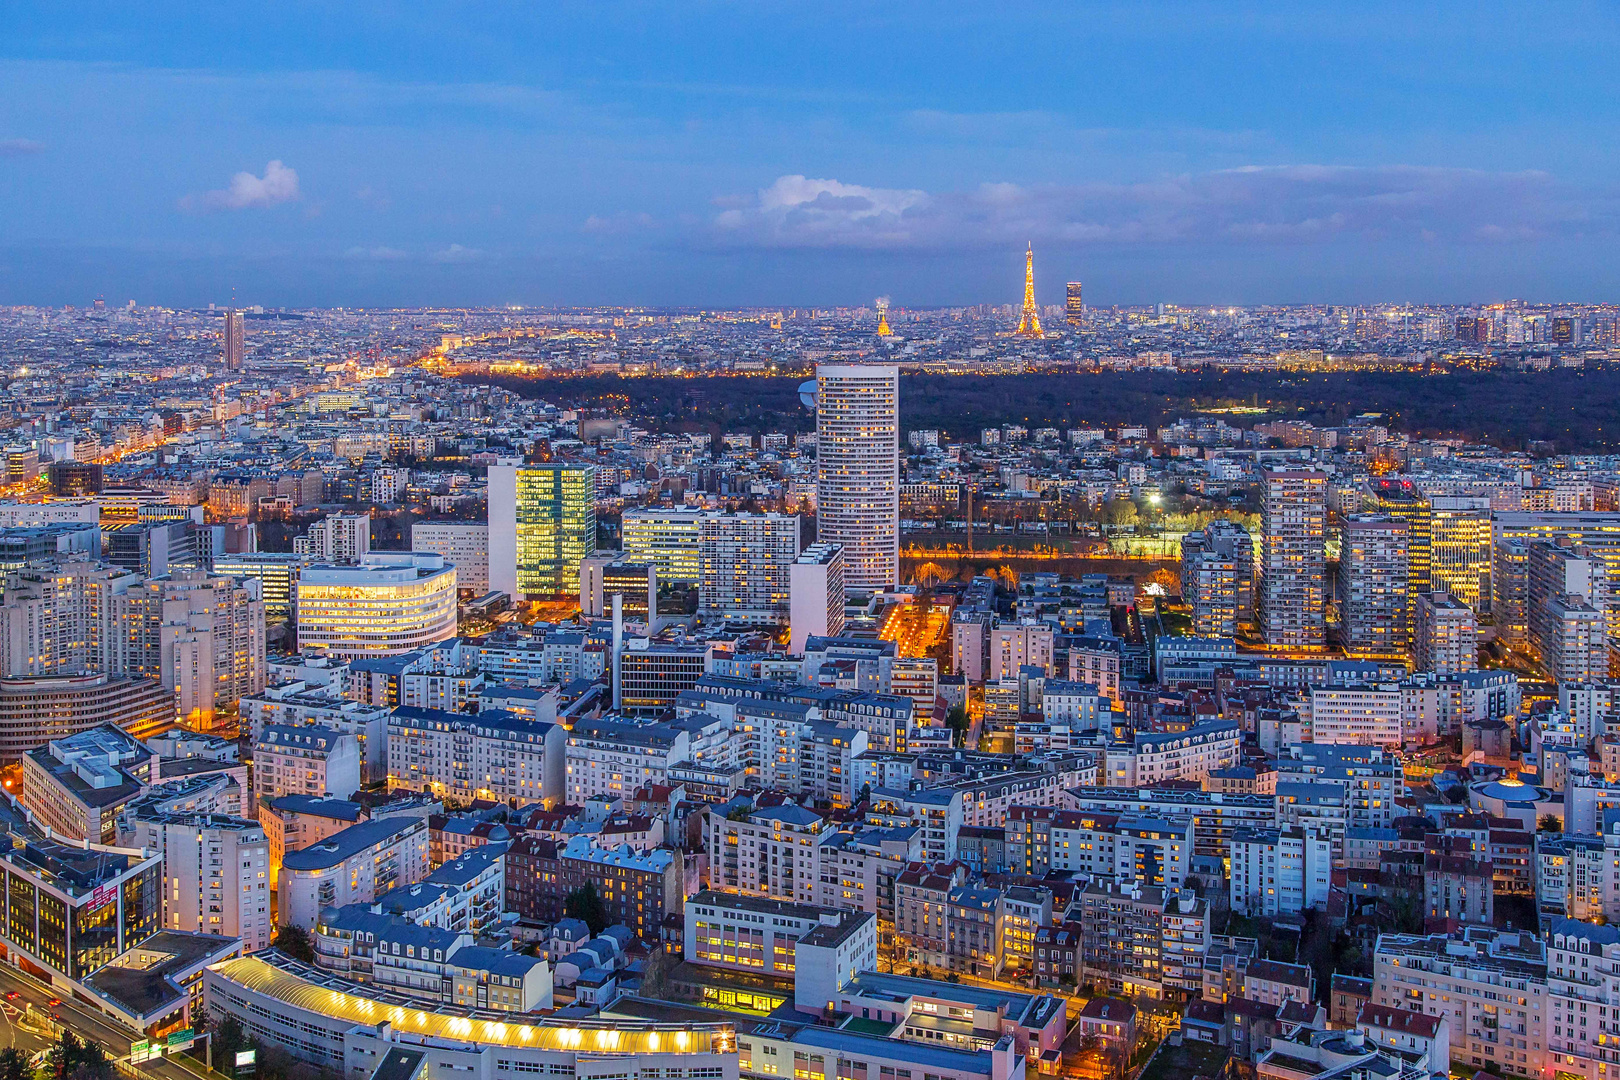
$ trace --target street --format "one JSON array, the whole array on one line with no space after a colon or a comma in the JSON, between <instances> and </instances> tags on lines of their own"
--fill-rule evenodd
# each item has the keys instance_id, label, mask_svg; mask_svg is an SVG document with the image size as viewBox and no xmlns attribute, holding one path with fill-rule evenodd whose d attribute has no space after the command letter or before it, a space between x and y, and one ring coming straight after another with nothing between
<instances>
[{"instance_id":1,"label":"street","mask_svg":"<svg viewBox=\"0 0 1620 1080\"><path fill-rule=\"evenodd\" d=\"M55 1041L21 1030L15 1023L16 1015L30 1004L43 1013L55 1012L64 1026L86 1041L100 1045L110 1058L127 1057L136 1033L97 1010L56 991L8 964L0 964L0 995L14 990L22 996L14 1001L1 998L5 1020L0 1026L0 1040L32 1054ZM211 1076L201 1062L185 1061L168 1057L140 1065L140 1072L167 1080L196 1080ZM55 996L63 1002L53 1010L47 1003Z\"/></svg>"}]
</instances>

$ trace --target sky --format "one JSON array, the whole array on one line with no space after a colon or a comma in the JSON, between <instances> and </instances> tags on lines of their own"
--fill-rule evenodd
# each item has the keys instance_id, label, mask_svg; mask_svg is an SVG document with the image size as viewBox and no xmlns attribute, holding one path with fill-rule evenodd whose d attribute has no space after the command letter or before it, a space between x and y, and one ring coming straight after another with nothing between
<instances>
[{"instance_id":1,"label":"sky","mask_svg":"<svg viewBox=\"0 0 1620 1080\"><path fill-rule=\"evenodd\" d=\"M0 304L199 304L230 301L270 306L573 305L789 306L855 304L888 294L896 307L1020 301L1025 244L1034 244L1040 302L1061 303L1064 281L1081 280L1092 305L1546 301L1620 301L1619 7L1611 3L1087 3L707 3L188 3L9 3L0 45Z\"/></svg>"}]
</instances>

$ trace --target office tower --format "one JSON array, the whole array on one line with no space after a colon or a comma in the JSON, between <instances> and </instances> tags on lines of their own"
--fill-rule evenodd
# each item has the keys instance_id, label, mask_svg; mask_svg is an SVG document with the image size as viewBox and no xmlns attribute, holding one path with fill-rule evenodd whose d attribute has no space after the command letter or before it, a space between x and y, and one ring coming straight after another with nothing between
<instances>
[{"instance_id":1,"label":"office tower","mask_svg":"<svg viewBox=\"0 0 1620 1080\"><path fill-rule=\"evenodd\" d=\"M480 596L489 590L489 527L486 523L466 522L414 522L411 527L410 544L413 551L439 554L456 567L458 588Z\"/></svg>"},{"instance_id":2,"label":"office tower","mask_svg":"<svg viewBox=\"0 0 1620 1080\"><path fill-rule=\"evenodd\" d=\"M1521 539L1502 538L1494 541L1492 548L1491 593L1491 612L1496 625L1497 636L1511 648L1522 648L1528 640L1527 616L1528 564L1528 543Z\"/></svg>"},{"instance_id":3,"label":"office tower","mask_svg":"<svg viewBox=\"0 0 1620 1080\"><path fill-rule=\"evenodd\" d=\"M1490 502L1488 498L1435 496L1430 499L1429 530L1429 591L1445 591L1477 611L1483 610L1489 600L1492 551L1492 532Z\"/></svg>"},{"instance_id":4,"label":"office tower","mask_svg":"<svg viewBox=\"0 0 1620 1080\"><path fill-rule=\"evenodd\" d=\"M644 507L624 510L621 518L622 548L627 557L638 563L649 563L655 566L660 580L673 583L696 585L700 577L700 560L701 520L706 512L697 510Z\"/></svg>"},{"instance_id":5,"label":"office tower","mask_svg":"<svg viewBox=\"0 0 1620 1080\"><path fill-rule=\"evenodd\" d=\"M1344 649L1353 653L1398 656L1406 651L1408 625L1406 607L1408 583L1406 522L1386 517L1364 516L1347 518L1342 527L1342 545L1337 581L1337 603Z\"/></svg>"},{"instance_id":6,"label":"office tower","mask_svg":"<svg viewBox=\"0 0 1620 1080\"><path fill-rule=\"evenodd\" d=\"M1415 625L1417 595L1430 590L1431 552L1431 508L1429 500L1409 481L1382 479L1373 482L1369 487L1366 508L1371 513L1405 522L1407 529L1407 626Z\"/></svg>"},{"instance_id":7,"label":"office tower","mask_svg":"<svg viewBox=\"0 0 1620 1080\"><path fill-rule=\"evenodd\" d=\"M1235 522L1218 520L1199 531L1185 534L1181 549L1181 578L1183 599L1192 606L1194 635L1202 637L1235 637L1239 623L1252 619L1254 558L1252 539L1244 528Z\"/></svg>"},{"instance_id":8,"label":"office tower","mask_svg":"<svg viewBox=\"0 0 1620 1080\"><path fill-rule=\"evenodd\" d=\"M1043 334L1035 298L1033 278L1033 255L1031 246L1026 252L1026 271L1021 318L1015 333L1021 336L1038 338Z\"/></svg>"},{"instance_id":9,"label":"office tower","mask_svg":"<svg viewBox=\"0 0 1620 1080\"><path fill-rule=\"evenodd\" d=\"M588 618L599 618L611 615L613 594L622 595L622 613L625 618L651 622L657 611L658 575L656 566L629 559L623 551L601 551L582 561L580 592L581 614Z\"/></svg>"},{"instance_id":10,"label":"office tower","mask_svg":"<svg viewBox=\"0 0 1620 1080\"><path fill-rule=\"evenodd\" d=\"M778 625L787 621L790 613L790 567L799 554L800 519L793 515L736 513L707 515L703 520L700 547L699 614L706 619L720 620L733 625Z\"/></svg>"},{"instance_id":11,"label":"office tower","mask_svg":"<svg viewBox=\"0 0 1620 1080\"><path fill-rule=\"evenodd\" d=\"M898 583L899 501L898 367L890 365L822 365L817 368L817 438L818 442L817 539L844 547L846 588L851 592L870 593Z\"/></svg>"},{"instance_id":12,"label":"office tower","mask_svg":"<svg viewBox=\"0 0 1620 1080\"><path fill-rule=\"evenodd\" d=\"M490 587L519 599L527 597L561 598L578 595L580 563L596 549L595 493L596 466L582 463L554 462L529 465L502 464L489 466Z\"/></svg>"},{"instance_id":13,"label":"office tower","mask_svg":"<svg viewBox=\"0 0 1620 1080\"><path fill-rule=\"evenodd\" d=\"M1579 545L1588 556L1601 560L1608 567L1608 577L1611 582L1620 583L1620 512L1504 512L1493 515L1493 541L1512 540L1527 544L1536 540L1549 540L1568 545ZM1608 592L1608 602L1605 610L1608 638L1620 643L1620 589L1611 588Z\"/></svg>"},{"instance_id":14,"label":"office tower","mask_svg":"<svg viewBox=\"0 0 1620 1080\"><path fill-rule=\"evenodd\" d=\"M267 948L271 939L268 840L263 826L254 820L209 813L169 812L144 799L129 808L120 826L119 843L123 846L163 852L162 928L168 930L241 938L244 953Z\"/></svg>"},{"instance_id":15,"label":"office tower","mask_svg":"<svg viewBox=\"0 0 1620 1080\"><path fill-rule=\"evenodd\" d=\"M1477 664L1477 618L1471 608L1444 592L1421 593L1417 598L1413 651L1417 670L1444 676L1475 671Z\"/></svg>"},{"instance_id":16,"label":"office tower","mask_svg":"<svg viewBox=\"0 0 1620 1080\"><path fill-rule=\"evenodd\" d=\"M272 621L283 622L293 614L293 598L299 576L313 561L311 556L280 552L250 552L215 554L212 564L216 575L237 578L252 578L259 582L266 617Z\"/></svg>"},{"instance_id":17,"label":"office tower","mask_svg":"<svg viewBox=\"0 0 1620 1080\"><path fill-rule=\"evenodd\" d=\"M1611 603L1611 584L1605 562L1581 548L1564 547L1543 539L1528 544L1527 563L1526 618L1530 651L1559 683L1596 681L1607 677L1609 642L1605 614Z\"/></svg>"},{"instance_id":18,"label":"office tower","mask_svg":"<svg viewBox=\"0 0 1620 1080\"><path fill-rule=\"evenodd\" d=\"M1325 473L1311 470L1264 471L1261 476L1262 534L1256 576L1256 624L1267 646L1298 649L1319 649L1325 642L1324 589Z\"/></svg>"},{"instance_id":19,"label":"office tower","mask_svg":"<svg viewBox=\"0 0 1620 1080\"><path fill-rule=\"evenodd\" d=\"M1082 282L1075 281L1067 283L1066 290L1066 320L1070 326L1077 327L1082 326L1084 319L1084 306L1082 296Z\"/></svg>"},{"instance_id":20,"label":"office tower","mask_svg":"<svg viewBox=\"0 0 1620 1080\"><path fill-rule=\"evenodd\" d=\"M302 573L296 591L296 603L299 650L336 656L380 656L404 654L455 636L457 629L456 571L440 555L406 552L370 552L355 566L314 565Z\"/></svg>"},{"instance_id":21,"label":"office tower","mask_svg":"<svg viewBox=\"0 0 1620 1080\"><path fill-rule=\"evenodd\" d=\"M371 518L369 514L332 514L312 524L305 536L294 538L294 553L312 555L320 560L355 563L370 550L370 532Z\"/></svg>"},{"instance_id":22,"label":"office tower","mask_svg":"<svg viewBox=\"0 0 1620 1080\"><path fill-rule=\"evenodd\" d=\"M804 549L790 566L790 655L803 654L807 639L812 636L824 637L840 635L845 625L845 594L843 549L839 544L817 543Z\"/></svg>"},{"instance_id":23,"label":"office tower","mask_svg":"<svg viewBox=\"0 0 1620 1080\"><path fill-rule=\"evenodd\" d=\"M244 317L242 312L232 308L225 311L222 332L222 360L225 368L230 371L241 371L244 365Z\"/></svg>"}]
</instances>

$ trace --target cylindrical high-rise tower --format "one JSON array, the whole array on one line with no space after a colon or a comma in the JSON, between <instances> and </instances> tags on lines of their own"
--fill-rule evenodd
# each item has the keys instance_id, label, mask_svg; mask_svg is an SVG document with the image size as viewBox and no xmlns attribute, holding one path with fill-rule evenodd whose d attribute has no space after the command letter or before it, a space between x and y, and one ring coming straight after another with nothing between
<instances>
[{"instance_id":1,"label":"cylindrical high-rise tower","mask_svg":"<svg viewBox=\"0 0 1620 1080\"><path fill-rule=\"evenodd\" d=\"M899 500L898 369L895 365L822 365L817 367L817 541L843 545L846 589L853 593L869 593L898 583Z\"/></svg>"}]
</instances>

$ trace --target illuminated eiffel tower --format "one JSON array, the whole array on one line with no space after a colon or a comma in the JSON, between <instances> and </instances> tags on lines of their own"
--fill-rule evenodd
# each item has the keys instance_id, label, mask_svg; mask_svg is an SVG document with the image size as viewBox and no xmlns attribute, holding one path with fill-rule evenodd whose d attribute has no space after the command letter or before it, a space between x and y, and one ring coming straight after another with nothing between
<instances>
[{"instance_id":1,"label":"illuminated eiffel tower","mask_svg":"<svg viewBox=\"0 0 1620 1080\"><path fill-rule=\"evenodd\" d=\"M1038 338L1043 336L1042 330L1035 301L1033 273L1033 254L1031 245L1026 252L1026 271L1023 306L1021 320L1015 333L1022 336Z\"/></svg>"}]
</instances>

